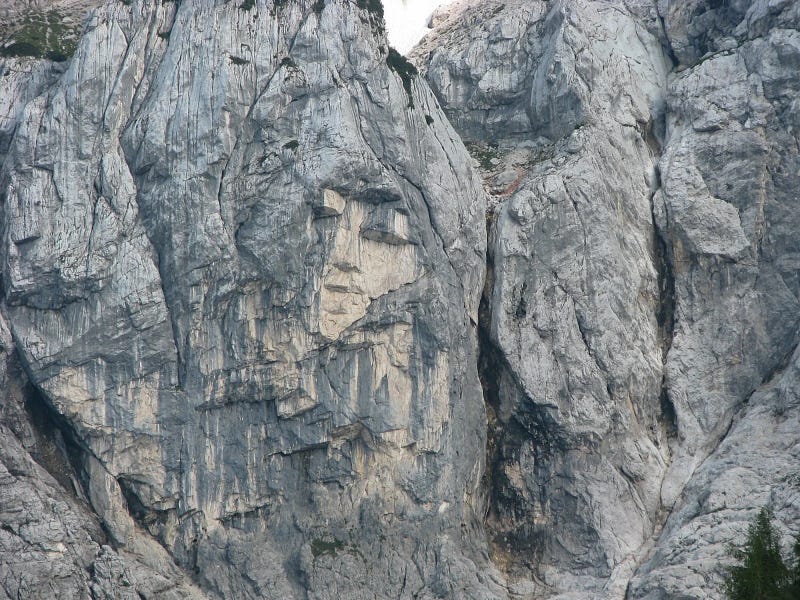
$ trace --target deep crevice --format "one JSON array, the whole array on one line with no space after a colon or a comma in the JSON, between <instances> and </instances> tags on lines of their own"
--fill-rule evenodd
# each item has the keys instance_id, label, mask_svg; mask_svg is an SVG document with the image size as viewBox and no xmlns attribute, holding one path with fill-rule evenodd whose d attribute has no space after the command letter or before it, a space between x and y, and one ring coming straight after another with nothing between
<instances>
[{"instance_id":1,"label":"deep crevice","mask_svg":"<svg viewBox=\"0 0 800 600\"><path fill-rule=\"evenodd\" d=\"M491 245L491 231L494 221L494 213L487 211L486 222L486 269L483 289L479 305L477 329L478 335L478 375L482 390L487 417L486 458L482 487L484 491L484 502L483 511L485 519L491 509L493 487L493 475L496 471L495 467L499 459L497 444L501 431L498 415L500 400L500 374L504 361L491 339L491 299L494 281L493 255Z\"/></svg>"},{"instance_id":2,"label":"deep crevice","mask_svg":"<svg viewBox=\"0 0 800 600\"><path fill-rule=\"evenodd\" d=\"M675 282L673 262L669 245L657 221L654 203L655 193L651 198L651 205L654 241L655 265L657 271L658 301L656 314L661 352L662 366L662 376L660 392L660 407L661 413L668 437L674 438L677 434L678 423L676 410L669 395L666 372L667 359L673 341L675 321ZM661 189L660 169L655 165L656 189Z\"/></svg>"},{"instance_id":3,"label":"deep crevice","mask_svg":"<svg viewBox=\"0 0 800 600\"><path fill-rule=\"evenodd\" d=\"M494 261L491 238L495 215L490 211L486 219L487 235L486 276L478 314L478 374L482 389L487 417L486 466L481 485L482 493L483 524L493 564L508 575L515 573L527 578L536 568L543 549L548 544L548 533L540 525L526 521L526 508L517 488L508 478L504 465L519 462L521 449L517 442L523 439L532 440L536 447L537 463L552 451L551 429L535 408L530 407L521 414L508 415L502 404L503 380L524 392L504 354L491 337L492 314L491 303L494 284Z\"/></svg>"},{"instance_id":4,"label":"deep crevice","mask_svg":"<svg viewBox=\"0 0 800 600\"><path fill-rule=\"evenodd\" d=\"M32 459L52 476L68 495L93 515L96 527L90 528L90 535L95 542L101 545L109 544L112 537L106 526L96 513L89 500L89 485L88 476L84 468L85 457L90 452L81 444L73 427L66 418L60 414L43 392L30 382L24 373L21 366L17 365L19 372L15 374L24 382L21 388L23 400L23 409L30 425L34 440L34 446L27 449Z\"/></svg>"},{"instance_id":5,"label":"deep crevice","mask_svg":"<svg viewBox=\"0 0 800 600\"><path fill-rule=\"evenodd\" d=\"M680 65L680 61L677 56L668 34L664 15L660 13L662 12L656 8L658 21L660 26L662 36L661 43L665 54L671 62L671 70L673 71Z\"/></svg>"},{"instance_id":6,"label":"deep crevice","mask_svg":"<svg viewBox=\"0 0 800 600\"><path fill-rule=\"evenodd\" d=\"M505 368L505 359L492 340L490 331L492 318L491 303L494 281L493 255L491 247L491 231L494 220L494 213L488 212L486 220L486 236L487 240L486 261L486 274L478 314L478 373L483 395L487 419L485 471L481 485L483 503L482 514L488 540L491 547L493 540L488 521L496 516L496 493L501 484L497 480L502 460L501 446L503 427L499 417L500 407L500 381L502 369Z\"/></svg>"},{"instance_id":7,"label":"deep crevice","mask_svg":"<svg viewBox=\"0 0 800 600\"><path fill-rule=\"evenodd\" d=\"M141 500L133 488L132 482L123 477L118 477L117 481L126 503L128 512L137 523L143 524L150 512Z\"/></svg>"},{"instance_id":8,"label":"deep crevice","mask_svg":"<svg viewBox=\"0 0 800 600\"><path fill-rule=\"evenodd\" d=\"M34 433L36 444L30 451L32 458L50 474L69 494L86 502L88 485L83 467L84 455L86 451L79 443L76 435L68 421L53 407L43 393L29 382L23 386L24 408Z\"/></svg>"},{"instance_id":9,"label":"deep crevice","mask_svg":"<svg viewBox=\"0 0 800 600\"><path fill-rule=\"evenodd\" d=\"M18 417L24 421L5 423L19 440L32 459L53 477L56 482L64 491L68 501L73 501L92 515L96 526L90 529L91 538L100 545L108 544L111 536L89 501L89 479L85 467L86 457L92 453L81 440L73 425L53 404L44 391L31 382L28 366L22 354L13 349L6 359L7 381L6 399L19 407ZM12 336L15 346L19 343L12 330Z\"/></svg>"}]
</instances>

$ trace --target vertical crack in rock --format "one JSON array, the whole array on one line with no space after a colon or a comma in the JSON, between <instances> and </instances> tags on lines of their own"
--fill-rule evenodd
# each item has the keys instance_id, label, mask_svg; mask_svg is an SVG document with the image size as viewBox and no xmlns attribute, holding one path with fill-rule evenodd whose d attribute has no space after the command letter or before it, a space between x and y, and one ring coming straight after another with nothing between
<instances>
[{"instance_id":1,"label":"vertical crack in rock","mask_svg":"<svg viewBox=\"0 0 800 600\"><path fill-rule=\"evenodd\" d=\"M528 476L521 472L518 463L523 452L533 452L538 464L552 454L552 441L548 432L551 428L533 404L529 402L524 414L518 414L510 408L510 395L524 394L522 385L503 352L492 339L494 279L493 227L498 206L487 212L487 234L486 277L478 315L478 371L486 409L487 421L486 466L482 483L483 521L492 562L508 577L526 579L530 570L535 569L552 532L525 518L529 504L541 504L545 500L532 497L518 479Z\"/></svg>"},{"instance_id":2,"label":"vertical crack in rock","mask_svg":"<svg viewBox=\"0 0 800 600\"><path fill-rule=\"evenodd\" d=\"M659 296L656 315L659 331L659 342L661 350L662 366L662 374L660 396L660 408L667 435L673 439L677 434L677 415L669 395L666 371L667 358L672 344L675 322L675 282L671 251L659 225L656 214L655 198L661 188L660 171L657 165L655 169L656 191L650 196L653 225L655 260L658 275L657 279Z\"/></svg>"},{"instance_id":3,"label":"vertical crack in rock","mask_svg":"<svg viewBox=\"0 0 800 600\"><path fill-rule=\"evenodd\" d=\"M673 329L673 285L665 248L655 248L652 165L661 155L663 82L669 69L655 25L643 11L589 3L489 2L472 12L455 13L417 51L425 73L462 136L476 141L473 154L487 176L486 188L499 205L495 247L488 266L496 281L484 293L481 310L480 373L490 419L487 452L487 528L496 560L516 588L543 595L592 588L621 596L642 545L651 537L658 511L660 481L668 459L661 403L665 347ZM484 43L487 58L473 60L474 47ZM608 66L601 73L588 67L594 62ZM470 27L470 36L462 36L459 27ZM618 89L628 90L621 103Z\"/></svg>"},{"instance_id":4,"label":"vertical crack in rock","mask_svg":"<svg viewBox=\"0 0 800 600\"><path fill-rule=\"evenodd\" d=\"M486 459L483 486L484 494L483 503L484 522L490 515L494 501L495 478L499 459L499 450L498 445L503 431L498 416L500 397L500 371L503 367L501 354L490 339L491 317L491 297L493 282L493 266L491 246L491 229L494 215L493 211L487 211L486 226L487 243L485 280L478 313L478 372L486 409L487 421Z\"/></svg>"},{"instance_id":5,"label":"vertical crack in rock","mask_svg":"<svg viewBox=\"0 0 800 600\"><path fill-rule=\"evenodd\" d=\"M496 533L502 529L499 524L501 476L503 465L502 448L507 427L501 420L501 372L507 368L503 354L491 340L491 329L492 321L491 304L494 270L491 237L494 212L487 212L486 226L487 234L486 277L478 313L478 369L486 410L487 419L486 452L485 470L482 485L483 518L493 562L504 571L508 570L512 559L504 546L498 542Z\"/></svg>"}]
</instances>

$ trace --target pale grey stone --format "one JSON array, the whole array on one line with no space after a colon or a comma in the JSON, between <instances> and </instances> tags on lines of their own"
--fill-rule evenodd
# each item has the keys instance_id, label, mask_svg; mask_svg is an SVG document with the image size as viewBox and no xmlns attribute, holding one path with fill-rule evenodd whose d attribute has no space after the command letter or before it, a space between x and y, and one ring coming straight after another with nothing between
<instances>
[{"instance_id":1,"label":"pale grey stone","mask_svg":"<svg viewBox=\"0 0 800 600\"><path fill-rule=\"evenodd\" d=\"M3 302L0 306L0 598L556 599L718 598L730 542L740 543L749 520L764 504L774 508L785 548L800 530L798 358L800 335L800 136L800 5L790 0L536 0L460 0L436 12L430 34L412 54L422 76L391 56L374 3L347 0L110 2L84 16L90 0L15 0L0 7L0 43L7 49L27 17L52 11L83 36L71 61L0 58L0 178Z\"/></svg>"},{"instance_id":2,"label":"pale grey stone","mask_svg":"<svg viewBox=\"0 0 800 600\"><path fill-rule=\"evenodd\" d=\"M467 154L424 81L387 62L388 48L379 17L349 2L236 2L110 2L89 16L82 41L62 78L26 103L3 168L5 313L31 380L81 439L86 495L117 550L131 552L162 548L210 594L228 598L398 598L424 593L483 599L505 595L501 584L473 573L490 571L480 521L483 505L479 489L485 455L485 413L477 371L476 323L485 267L485 195ZM107 560L108 596L125 571Z\"/></svg>"},{"instance_id":3,"label":"pale grey stone","mask_svg":"<svg viewBox=\"0 0 800 600\"><path fill-rule=\"evenodd\" d=\"M628 598L716 597L726 545L740 535L746 519L772 497L755 491L732 516L737 525L694 539L694 499L711 481L698 470L714 462L734 419L746 421L745 401L781 371L798 342L798 308L796 223L798 134L797 3L787 2L491 2L456 5L414 53L453 124L477 148L496 148L502 164L520 147L548 148L530 160L525 177L511 193L497 184L498 164L486 174L494 212L485 312L484 380L496 413L490 415L490 459L494 498L487 525L496 561L533 596ZM797 469L782 461L774 472L755 460L763 474L758 488L777 490ZM692 542L690 553L671 532L680 530ZM748 469L745 448L738 460Z\"/></svg>"}]
</instances>

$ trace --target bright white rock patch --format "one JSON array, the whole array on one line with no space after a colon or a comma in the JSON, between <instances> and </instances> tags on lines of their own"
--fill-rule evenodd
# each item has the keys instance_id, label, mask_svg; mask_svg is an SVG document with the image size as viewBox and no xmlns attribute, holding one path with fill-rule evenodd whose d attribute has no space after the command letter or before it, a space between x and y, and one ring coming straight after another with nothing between
<instances>
[{"instance_id":1,"label":"bright white rock patch","mask_svg":"<svg viewBox=\"0 0 800 600\"><path fill-rule=\"evenodd\" d=\"M383 0L386 21L390 44L400 52L405 54L428 32L427 23L430 16L439 6L449 4L454 0Z\"/></svg>"}]
</instances>

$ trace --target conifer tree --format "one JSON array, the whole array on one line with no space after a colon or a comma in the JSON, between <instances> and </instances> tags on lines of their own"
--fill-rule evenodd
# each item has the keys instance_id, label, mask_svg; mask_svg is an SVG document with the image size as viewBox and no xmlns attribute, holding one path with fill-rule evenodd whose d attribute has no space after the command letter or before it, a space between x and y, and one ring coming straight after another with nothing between
<instances>
[{"instance_id":1,"label":"conifer tree","mask_svg":"<svg viewBox=\"0 0 800 600\"><path fill-rule=\"evenodd\" d=\"M729 600L799 600L790 596L793 583L797 583L781 557L777 536L772 525L772 513L764 507L749 527L747 540L742 550L732 549L732 555L741 563L729 569L728 577L724 585Z\"/></svg>"},{"instance_id":2,"label":"conifer tree","mask_svg":"<svg viewBox=\"0 0 800 600\"><path fill-rule=\"evenodd\" d=\"M787 586L786 592L784 596L784 600L800 600L800 533L795 541L793 549L794 553L794 567L792 570L790 577L790 581Z\"/></svg>"}]
</instances>

